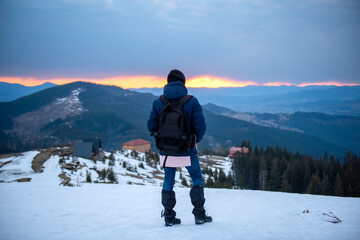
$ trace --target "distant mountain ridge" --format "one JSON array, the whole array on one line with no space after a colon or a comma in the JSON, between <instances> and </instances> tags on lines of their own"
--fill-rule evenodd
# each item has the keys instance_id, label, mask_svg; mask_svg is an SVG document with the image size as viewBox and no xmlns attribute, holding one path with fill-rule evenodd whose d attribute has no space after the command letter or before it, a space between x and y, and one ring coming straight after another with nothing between
<instances>
[{"instance_id":1,"label":"distant mountain ridge","mask_svg":"<svg viewBox=\"0 0 360 240\"><path fill-rule=\"evenodd\" d=\"M276 128L286 130L303 133L321 138L325 141L331 142L342 147L356 152L360 152L360 117L346 116L336 115L336 116L315 112L310 113L298 112L291 114L282 113L278 114L262 113L248 113L232 111L232 110L212 104L207 104L203 106L203 108L213 113L245 121L263 126Z\"/></svg>"},{"instance_id":2,"label":"distant mountain ridge","mask_svg":"<svg viewBox=\"0 0 360 240\"><path fill-rule=\"evenodd\" d=\"M23 97L11 102L0 103L0 152L19 151L49 146L92 137L100 137L103 141L103 147L107 150L115 150L121 148L122 143L137 138L142 138L150 141L154 144L153 138L149 136L146 124L151 108L152 103L156 96L148 93L140 93L113 86L98 85L84 82L76 82L54 87ZM200 149L208 148L215 149L230 145L239 145L243 139L249 140L253 144L285 147L292 151L300 151L304 153L323 155L326 148L330 154L342 156L347 149L318 137L307 134L262 126L256 124L226 116L216 114L204 109L204 113L207 124L207 131L203 141L199 144Z\"/></svg>"},{"instance_id":3,"label":"distant mountain ridge","mask_svg":"<svg viewBox=\"0 0 360 240\"><path fill-rule=\"evenodd\" d=\"M188 88L190 94L195 95L202 104L211 103L228 108L232 110L240 112L263 113L293 113L298 111L305 112L319 112L336 115L360 116L360 86L346 86L342 87L332 86L309 86L305 87L287 86L280 86L276 87L268 86L246 86L248 87L234 88ZM148 92L157 95L162 94L162 89L145 89L135 89L135 91L142 92Z\"/></svg>"},{"instance_id":4,"label":"distant mountain ridge","mask_svg":"<svg viewBox=\"0 0 360 240\"><path fill-rule=\"evenodd\" d=\"M58 85L48 82L44 83L40 85L30 87L19 84L8 83L4 82L0 82L0 102L5 102L12 101L24 96L52 87L56 86Z\"/></svg>"}]
</instances>

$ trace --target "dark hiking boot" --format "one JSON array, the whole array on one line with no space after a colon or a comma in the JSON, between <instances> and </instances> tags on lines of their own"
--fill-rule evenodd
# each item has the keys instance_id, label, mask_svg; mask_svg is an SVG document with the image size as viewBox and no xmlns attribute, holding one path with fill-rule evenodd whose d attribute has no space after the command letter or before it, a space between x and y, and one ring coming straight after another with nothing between
<instances>
[{"instance_id":1,"label":"dark hiking boot","mask_svg":"<svg viewBox=\"0 0 360 240\"><path fill-rule=\"evenodd\" d=\"M195 216L195 224L202 224L208 222L212 222L212 218L211 216L207 216L205 210L203 214L204 215Z\"/></svg>"},{"instance_id":2,"label":"dark hiking boot","mask_svg":"<svg viewBox=\"0 0 360 240\"><path fill-rule=\"evenodd\" d=\"M174 218L173 220L169 220L165 219L165 225L166 227L171 226L178 224L181 224L181 220L178 218Z\"/></svg>"},{"instance_id":3,"label":"dark hiking boot","mask_svg":"<svg viewBox=\"0 0 360 240\"><path fill-rule=\"evenodd\" d=\"M165 226L172 226L177 224L181 224L181 220L180 219L175 217L171 218L167 218L165 217ZM164 212L166 211L164 209L162 212L162 217L164 217L165 216Z\"/></svg>"},{"instance_id":4,"label":"dark hiking boot","mask_svg":"<svg viewBox=\"0 0 360 240\"><path fill-rule=\"evenodd\" d=\"M211 216L207 216L204 207L205 200L204 195L204 189L202 185L198 185L196 186L195 186L191 189L190 194L191 201L194 207L193 211L192 212L194 215L196 224L202 224L208 222L212 222L212 218Z\"/></svg>"},{"instance_id":5,"label":"dark hiking boot","mask_svg":"<svg viewBox=\"0 0 360 240\"><path fill-rule=\"evenodd\" d=\"M162 205L164 206L164 210L162 211L161 216L165 218L165 226L171 226L177 224L181 224L181 220L180 219L175 217L176 216L176 212L173 209L176 203L175 192L173 191L168 191L162 190Z\"/></svg>"}]
</instances>

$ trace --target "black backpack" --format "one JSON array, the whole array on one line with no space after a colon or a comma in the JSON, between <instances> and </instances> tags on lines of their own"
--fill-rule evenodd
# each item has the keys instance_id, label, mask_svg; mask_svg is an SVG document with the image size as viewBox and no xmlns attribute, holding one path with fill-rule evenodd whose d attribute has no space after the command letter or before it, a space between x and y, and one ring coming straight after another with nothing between
<instances>
[{"instance_id":1,"label":"black backpack","mask_svg":"<svg viewBox=\"0 0 360 240\"><path fill-rule=\"evenodd\" d=\"M181 98L177 100L170 100L166 99L162 94L160 98L164 105L164 107L159 116L158 121L159 125L158 132L152 134L155 138L157 148L165 153L166 155L175 156L182 154L180 153L188 152L190 149L195 147L196 137L193 133L192 135L188 125L187 116L186 112L184 110L183 105L194 96L186 95Z\"/></svg>"}]
</instances>

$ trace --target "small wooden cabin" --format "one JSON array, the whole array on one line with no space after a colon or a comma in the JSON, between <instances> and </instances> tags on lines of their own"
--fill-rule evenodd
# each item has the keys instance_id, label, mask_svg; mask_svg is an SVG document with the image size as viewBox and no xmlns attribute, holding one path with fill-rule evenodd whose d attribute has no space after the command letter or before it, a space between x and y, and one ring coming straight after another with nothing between
<instances>
[{"instance_id":1,"label":"small wooden cabin","mask_svg":"<svg viewBox=\"0 0 360 240\"><path fill-rule=\"evenodd\" d=\"M101 140L98 138L87 138L89 139L85 139L81 142L75 142L74 147L73 155L76 156L85 158L89 158L94 155L98 154L101 149Z\"/></svg>"}]
</instances>

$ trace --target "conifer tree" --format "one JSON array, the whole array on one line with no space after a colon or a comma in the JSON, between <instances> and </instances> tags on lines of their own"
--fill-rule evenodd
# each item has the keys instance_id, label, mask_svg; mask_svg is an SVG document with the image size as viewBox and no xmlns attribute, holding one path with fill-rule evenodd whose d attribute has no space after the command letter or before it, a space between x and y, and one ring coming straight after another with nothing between
<instances>
[{"instance_id":1,"label":"conifer tree","mask_svg":"<svg viewBox=\"0 0 360 240\"><path fill-rule=\"evenodd\" d=\"M214 177L215 183L217 181L218 177L218 169L216 168L215 170Z\"/></svg>"},{"instance_id":2,"label":"conifer tree","mask_svg":"<svg viewBox=\"0 0 360 240\"><path fill-rule=\"evenodd\" d=\"M286 192L290 192L292 191L291 187L288 182L288 179L287 172L286 170L283 174L281 187L281 191Z\"/></svg>"},{"instance_id":3,"label":"conifer tree","mask_svg":"<svg viewBox=\"0 0 360 240\"><path fill-rule=\"evenodd\" d=\"M259 189L262 190L266 190L267 182L267 177L268 179L266 164L265 158L266 157L262 156L259 165L260 165L259 168L260 169L259 174Z\"/></svg>"},{"instance_id":4,"label":"conifer tree","mask_svg":"<svg viewBox=\"0 0 360 240\"><path fill-rule=\"evenodd\" d=\"M310 194L320 194L322 190L321 182L319 176L315 175L313 175L310 182L308 190L309 195Z\"/></svg>"},{"instance_id":5,"label":"conifer tree","mask_svg":"<svg viewBox=\"0 0 360 240\"><path fill-rule=\"evenodd\" d=\"M254 152L255 156L259 156L259 152L260 154L258 146L256 145L255 144Z\"/></svg>"},{"instance_id":6,"label":"conifer tree","mask_svg":"<svg viewBox=\"0 0 360 240\"><path fill-rule=\"evenodd\" d=\"M214 187L214 182L211 177L208 177L206 183L206 187L210 188Z\"/></svg>"},{"instance_id":7,"label":"conifer tree","mask_svg":"<svg viewBox=\"0 0 360 240\"><path fill-rule=\"evenodd\" d=\"M91 173L88 171L86 171L86 182L88 183L92 183L91 177Z\"/></svg>"},{"instance_id":8,"label":"conifer tree","mask_svg":"<svg viewBox=\"0 0 360 240\"><path fill-rule=\"evenodd\" d=\"M184 186L189 187L188 182L187 184L186 178L183 178L181 184Z\"/></svg>"},{"instance_id":9,"label":"conifer tree","mask_svg":"<svg viewBox=\"0 0 360 240\"><path fill-rule=\"evenodd\" d=\"M273 191L279 191L281 188L281 182L282 184L280 172L278 164L278 159L279 158L275 157L272 162L272 166L270 172L270 187L269 189Z\"/></svg>"},{"instance_id":10,"label":"conifer tree","mask_svg":"<svg viewBox=\"0 0 360 240\"><path fill-rule=\"evenodd\" d=\"M104 181L106 177L107 173L106 169L105 168L100 171L98 171L99 179Z\"/></svg>"},{"instance_id":11,"label":"conifer tree","mask_svg":"<svg viewBox=\"0 0 360 240\"><path fill-rule=\"evenodd\" d=\"M344 193L341 179L339 174L338 172L335 179L334 188L334 193L332 193L336 196L343 196Z\"/></svg>"},{"instance_id":12,"label":"conifer tree","mask_svg":"<svg viewBox=\"0 0 360 240\"><path fill-rule=\"evenodd\" d=\"M112 150L109 156L109 160L114 161L115 161L115 159L113 151Z\"/></svg>"},{"instance_id":13,"label":"conifer tree","mask_svg":"<svg viewBox=\"0 0 360 240\"><path fill-rule=\"evenodd\" d=\"M303 163L304 175L303 181L303 185L305 189L304 188L304 192L306 192L311 180L311 161L309 157L306 157Z\"/></svg>"},{"instance_id":14,"label":"conifer tree","mask_svg":"<svg viewBox=\"0 0 360 240\"><path fill-rule=\"evenodd\" d=\"M117 181L117 179L114 172L112 168L109 168L107 176L108 180L112 183L116 183Z\"/></svg>"}]
</instances>

